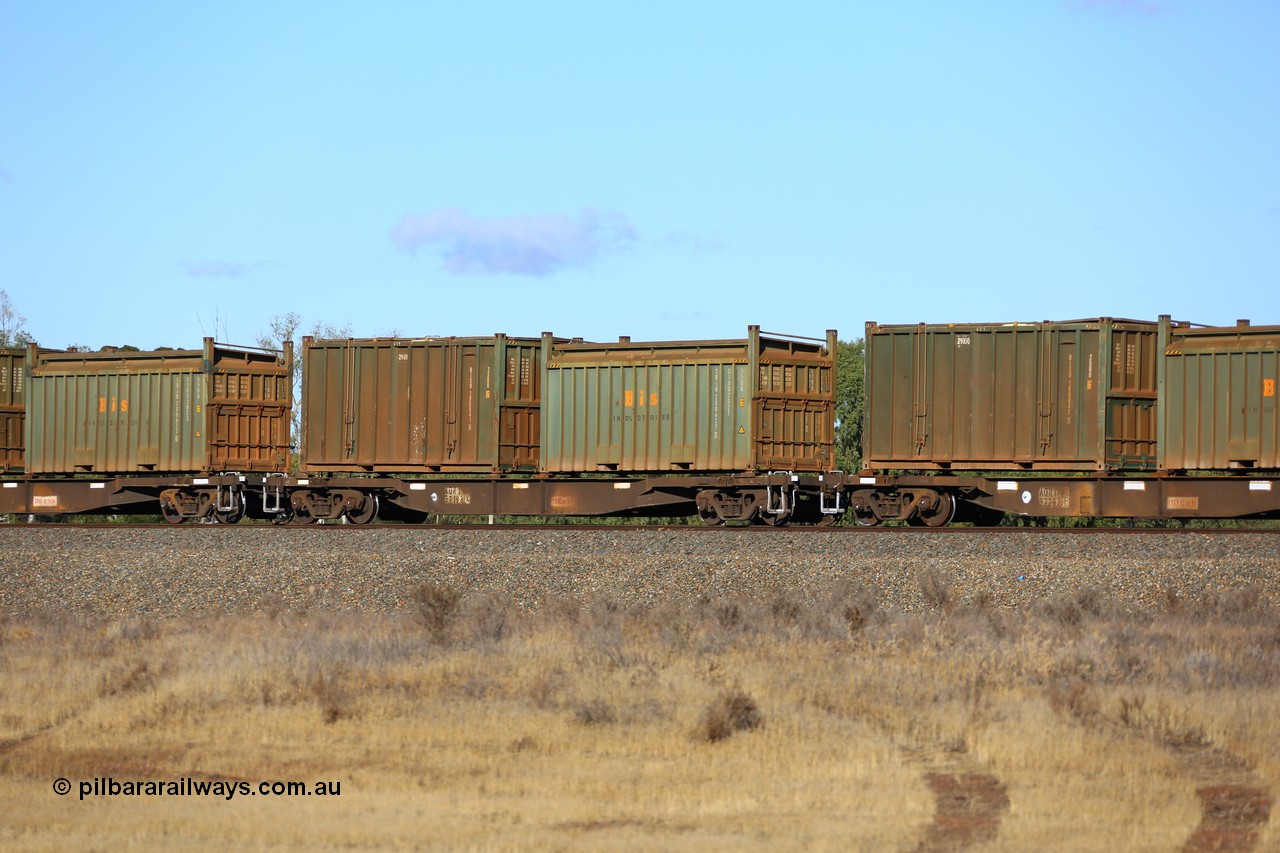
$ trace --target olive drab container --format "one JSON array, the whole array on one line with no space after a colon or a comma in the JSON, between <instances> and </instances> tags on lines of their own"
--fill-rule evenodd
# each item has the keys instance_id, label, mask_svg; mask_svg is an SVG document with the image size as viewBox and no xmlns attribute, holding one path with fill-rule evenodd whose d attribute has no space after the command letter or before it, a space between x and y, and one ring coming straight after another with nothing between
<instances>
[{"instance_id":1,"label":"olive drab container","mask_svg":"<svg viewBox=\"0 0 1280 853\"><path fill-rule=\"evenodd\" d=\"M304 472L478 473L536 470L539 459L540 422L541 340L513 338L500 334L490 337L446 337L303 340L303 407L301 450Z\"/></svg>"},{"instance_id":2,"label":"olive drab container","mask_svg":"<svg viewBox=\"0 0 1280 853\"><path fill-rule=\"evenodd\" d=\"M31 346L27 354L26 460L28 473L52 475L94 474L100 475L286 471L289 465L292 394L290 342L282 351L232 346L205 337L202 349L145 351L45 352Z\"/></svg>"},{"instance_id":3,"label":"olive drab container","mask_svg":"<svg viewBox=\"0 0 1280 853\"><path fill-rule=\"evenodd\" d=\"M834 429L836 332L828 332L823 340L762 332L753 325L743 339L688 341L638 342L625 338L613 343L555 342L544 336L542 467L548 473L659 472L830 471L834 464Z\"/></svg>"},{"instance_id":4,"label":"olive drab container","mask_svg":"<svg viewBox=\"0 0 1280 853\"><path fill-rule=\"evenodd\" d=\"M1161 467L1169 470L1272 471L1280 469L1280 417L1277 407L1280 372L1280 326L1253 326L1243 319L1236 326L1172 328L1167 332L1163 369Z\"/></svg>"},{"instance_id":5,"label":"olive drab container","mask_svg":"<svg viewBox=\"0 0 1280 853\"><path fill-rule=\"evenodd\" d=\"M1162 354L1157 322L1102 318L1076 321L993 324L882 325L867 323L865 341L867 412L863 430L864 465L871 469L1152 471L1157 468L1158 416L1158 368Z\"/></svg>"}]
</instances>

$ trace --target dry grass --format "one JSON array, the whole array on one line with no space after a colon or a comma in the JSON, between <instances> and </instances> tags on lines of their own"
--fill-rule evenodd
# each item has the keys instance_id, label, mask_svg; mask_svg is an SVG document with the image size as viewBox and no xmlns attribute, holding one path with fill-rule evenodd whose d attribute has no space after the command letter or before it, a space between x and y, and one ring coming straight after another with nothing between
<instances>
[{"instance_id":1,"label":"dry grass","mask_svg":"<svg viewBox=\"0 0 1280 853\"><path fill-rule=\"evenodd\" d=\"M281 613L92 623L47 615L0 623L0 796L7 805L0 847L31 850L188 848L313 849L915 849L979 843L992 850L1176 850L1198 830L1204 806L1196 790L1220 781L1275 793L1280 780L1280 621L1249 594L1194 605L1170 598L1160 614L1111 614L1095 590L1068 592L1022 612L997 611L983 601L960 603L938 578L929 578L933 613L895 614L865 591L836 587L814 604L774 591L752 598L675 602L631 613L606 600L550 601L528 612L489 597L424 585L401 617ZM339 797L78 797L79 782L103 779L340 782ZM934 820L947 809L976 809L969 838L942 834L965 819ZM1280 834L1270 821L1253 821L1259 850L1280 848ZM71 795L52 793L58 776L73 781Z\"/></svg>"}]
</instances>

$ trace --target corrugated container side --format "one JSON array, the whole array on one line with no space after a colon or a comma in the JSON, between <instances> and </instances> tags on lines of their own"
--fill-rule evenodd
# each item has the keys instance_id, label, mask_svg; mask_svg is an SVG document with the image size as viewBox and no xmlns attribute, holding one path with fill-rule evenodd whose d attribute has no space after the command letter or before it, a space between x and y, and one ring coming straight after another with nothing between
<instances>
[{"instance_id":1,"label":"corrugated container side","mask_svg":"<svg viewBox=\"0 0 1280 853\"><path fill-rule=\"evenodd\" d=\"M1034 324L881 326L869 322L865 339L867 415L864 425L864 464L872 468L906 468L973 469L1036 468L1049 470L1148 469L1155 468L1157 331L1156 324L1105 319Z\"/></svg>"},{"instance_id":2,"label":"corrugated container side","mask_svg":"<svg viewBox=\"0 0 1280 853\"><path fill-rule=\"evenodd\" d=\"M24 469L24 428L26 407L25 370L27 353L25 349L0 349L0 473L21 473Z\"/></svg>"},{"instance_id":3,"label":"corrugated container side","mask_svg":"<svg viewBox=\"0 0 1280 853\"><path fill-rule=\"evenodd\" d=\"M542 340L538 339L512 338L499 337L496 362L503 370L501 393L498 403L498 469L503 470L534 470L539 466L541 437Z\"/></svg>"},{"instance_id":4,"label":"corrugated container side","mask_svg":"<svg viewBox=\"0 0 1280 853\"><path fill-rule=\"evenodd\" d=\"M830 331L824 343L762 335L749 337L758 345L758 365L753 442L754 467L763 470L826 471L834 467L834 428L836 332Z\"/></svg>"},{"instance_id":5,"label":"corrugated container side","mask_svg":"<svg viewBox=\"0 0 1280 853\"><path fill-rule=\"evenodd\" d=\"M1280 326L1243 326L1177 329L1170 334L1164 359L1162 467L1169 470L1280 470L1280 415L1277 411L1277 384L1280 379Z\"/></svg>"},{"instance_id":6,"label":"corrugated container side","mask_svg":"<svg viewBox=\"0 0 1280 853\"><path fill-rule=\"evenodd\" d=\"M498 337L488 338L404 338L325 340L303 339L304 378L303 469L314 472L485 472L536 468L538 455L541 340Z\"/></svg>"},{"instance_id":7,"label":"corrugated container side","mask_svg":"<svg viewBox=\"0 0 1280 853\"><path fill-rule=\"evenodd\" d=\"M30 474L67 474L192 473L222 471L283 471L288 466L291 384L285 360L278 352L231 348L206 339L203 350L92 353L29 353L27 444Z\"/></svg>"},{"instance_id":8,"label":"corrugated container side","mask_svg":"<svg viewBox=\"0 0 1280 853\"><path fill-rule=\"evenodd\" d=\"M290 430L293 387L288 365L292 359L292 342L288 342L283 352L257 350L214 345L211 341L206 344L206 361L210 366L208 437L208 469L218 471L282 472L287 470L291 447Z\"/></svg>"},{"instance_id":9,"label":"corrugated container side","mask_svg":"<svg viewBox=\"0 0 1280 853\"><path fill-rule=\"evenodd\" d=\"M1100 432L1105 441L1105 461L1109 468L1127 470L1151 470L1158 466L1159 366L1162 356L1162 334L1158 326L1117 322L1101 327L1100 354L1111 353L1109 380L1104 374L1101 398L1106 406Z\"/></svg>"},{"instance_id":10,"label":"corrugated container side","mask_svg":"<svg viewBox=\"0 0 1280 853\"><path fill-rule=\"evenodd\" d=\"M763 336L752 326L747 339L710 341L579 343L544 348L543 470L554 473L785 470L829 470L833 461L834 332L826 342Z\"/></svg>"}]
</instances>

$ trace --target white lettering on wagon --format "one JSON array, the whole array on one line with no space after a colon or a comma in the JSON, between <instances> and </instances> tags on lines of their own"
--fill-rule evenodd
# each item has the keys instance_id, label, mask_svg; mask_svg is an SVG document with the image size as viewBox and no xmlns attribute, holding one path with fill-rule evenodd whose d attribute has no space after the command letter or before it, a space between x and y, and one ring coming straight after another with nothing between
<instances>
[{"instance_id":1,"label":"white lettering on wagon","mask_svg":"<svg viewBox=\"0 0 1280 853\"><path fill-rule=\"evenodd\" d=\"M1038 491L1038 503L1041 507L1061 509L1069 509L1071 505L1071 496L1069 488L1041 487Z\"/></svg>"}]
</instances>

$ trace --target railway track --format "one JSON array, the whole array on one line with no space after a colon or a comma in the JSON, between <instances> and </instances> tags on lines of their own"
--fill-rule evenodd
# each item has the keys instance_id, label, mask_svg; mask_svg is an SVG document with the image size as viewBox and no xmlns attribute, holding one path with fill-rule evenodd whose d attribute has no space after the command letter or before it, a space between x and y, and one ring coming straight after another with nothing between
<instances>
[{"instance_id":1,"label":"railway track","mask_svg":"<svg viewBox=\"0 0 1280 853\"><path fill-rule=\"evenodd\" d=\"M1055 527L1033 525L982 527L949 526L936 528L901 525L868 527L852 526L798 526L773 527L758 525L712 527L698 524L535 524L503 523L419 524L375 523L367 524L325 523L274 525L267 523L225 525L210 521L186 524L179 528L167 523L86 522L82 523L14 522L0 524L0 529L142 530L190 529L229 531L240 529L296 531L318 530L352 533L417 530L432 531L537 531L555 530L578 531L678 531L709 535L767 535L772 533L827 535L959 535L980 533L1000 536L1032 533L1046 535L1121 535L1144 534L1168 535L1197 534L1232 535L1280 535L1280 522L1271 522L1272 526L1242 527L1153 527L1133 526Z\"/></svg>"}]
</instances>

